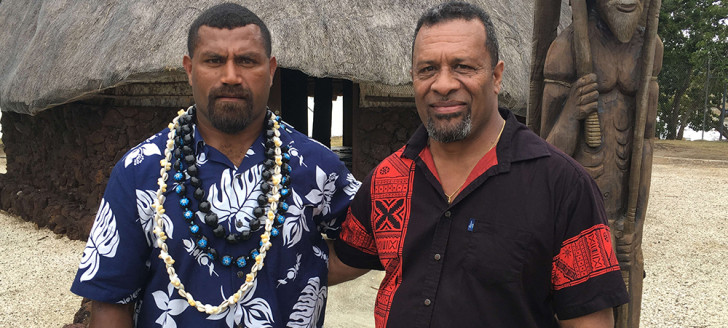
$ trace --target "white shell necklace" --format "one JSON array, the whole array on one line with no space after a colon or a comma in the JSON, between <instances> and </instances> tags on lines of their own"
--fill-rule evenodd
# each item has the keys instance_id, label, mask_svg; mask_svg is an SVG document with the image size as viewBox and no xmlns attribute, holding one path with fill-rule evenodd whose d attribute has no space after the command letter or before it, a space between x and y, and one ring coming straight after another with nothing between
<instances>
[{"instance_id":1,"label":"white shell necklace","mask_svg":"<svg viewBox=\"0 0 728 328\"><path fill-rule=\"evenodd\" d=\"M280 125L277 119L271 116L274 134L273 138L276 164L272 169L271 184L271 189L268 195L268 210L265 216L265 230L262 234L259 251L249 273L245 277L245 281L237 291L218 305L207 304L195 299L191 293L187 292L173 266L175 261L169 253L167 244L165 242L167 238L164 227L163 215L165 211L163 204L166 198L164 194L167 188L168 171L172 168L172 160L175 143L176 129L180 126L179 120L188 113L184 110L180 110L178 114L168 126L170 130L164 154L165 158L160 161L161 168L158 183L159 188L156 194L156 199L152 206L154 210L154 225L153 232L157 237L156 243L160 250L159 258L163 260L171 283L178 291L179 295L187 300L189 304L200 312L211 314L218 314L225 310L231 305L236 304L243 295L252 287L258 271L262 268L266 254L272 245L270 241L271 233L281 197L281 154Z\"/></svg>"}]
</instances>

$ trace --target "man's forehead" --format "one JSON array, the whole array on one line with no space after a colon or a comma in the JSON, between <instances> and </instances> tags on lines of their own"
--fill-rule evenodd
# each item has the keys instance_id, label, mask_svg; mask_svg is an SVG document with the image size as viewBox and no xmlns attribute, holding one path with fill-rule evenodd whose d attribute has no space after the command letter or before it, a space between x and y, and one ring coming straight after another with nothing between
<instances>
[{"instance_id":1,"label":"man's forehead","mask_svg":"<svg viewBox=\"0 0 728 328\"><path fill-rule=\"evenodd\" d=\"M260 28L254 24L250 24L240 27L236 27L231 29L211 27L206 25L201 26L197 34L197 47L196 51L200 50L204 52L203 48L227 48L241 46L237 43L251 43L260 46L261 50L265 52L265 43ZM246 44L248 49L251 44Z\"/></svg>"},{"instance_id":2,"label":"man's forehead","mask_svg":"<svg viewBox=\"0 0 728 328\"><path fill-rule=\"evenodd\" d=\"M224 37L231 34L241 37L245 36L245 38L258 38L262 40L263 38L261 30L259 26L251 23L246 25L232 28L224 28L212 27L207 25L203 25L199 27L198 33L198 37L201 40L209 38Z\"/></svg>"},{"instance_id":3,"label":"man's forehead","mask_svg":"<svg viewBox=\"0 0 728 328\"><path fill-rule=\"evenodd\" d=\"M418 32L415 41L415 45L424 39L431 38L432 36L445 37L458 37L481 38L485 40L486 36L484 24L480 20L476 19L467 20L465 19L458 18L439 22L429 25L423 25Z\"/></svg>"},{"instance_id":4,"label":"man's forehead","mask_svg":"<svg viewBox=\"0 0 728 328\"><path fill-rule=\"evenodd\" d=\"M471 44L474 46L482 47L485 51L485 44L486 36L484 24L476 19L471 20L459 19L455 19L426 26L422 26L418 33L414 43L414 52L416 56L420 51L435 46L442 45L446 47L450 44ZM446 50L456 50L454 48Z\"/></svg>"}]
</instances>

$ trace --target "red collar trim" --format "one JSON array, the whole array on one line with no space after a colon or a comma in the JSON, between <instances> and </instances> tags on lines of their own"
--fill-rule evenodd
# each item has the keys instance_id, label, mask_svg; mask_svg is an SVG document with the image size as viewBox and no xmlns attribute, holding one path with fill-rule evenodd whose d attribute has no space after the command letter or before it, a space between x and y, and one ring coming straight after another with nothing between
<instances>
[{"instance_id":1,"label":"red collar trim","mask_svg":"<svg viewBox=\"0 0 728 328\"><path fill-rule=\"evenodd\" d=\"M483 156L469 174L460 191L466 188L470 183L483 174L490 168L498 164L496 149L498 147L493 147ZM420 152L419 156L436 179L441 183L440 178L437 172L433 158L430 149L429 144Z\"/></svg>"}]
</instances>

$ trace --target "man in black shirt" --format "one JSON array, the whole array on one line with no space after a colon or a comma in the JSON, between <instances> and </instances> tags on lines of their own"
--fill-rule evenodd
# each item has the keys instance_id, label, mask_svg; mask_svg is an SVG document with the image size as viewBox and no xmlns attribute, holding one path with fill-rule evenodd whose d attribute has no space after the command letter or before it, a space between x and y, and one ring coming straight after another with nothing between
<instances>
[{"instance_id":1,"label":"man in black shirt","mask_svg":"<svg viewBox=\"0 0 728 328\"><path fill-rule=\"evenodd\" d=\"M329 279L331 284L350 279L370 269L386 270L386 274L379 291L375 308L375 322L380 327L613 327L612 307L625 303L628 298L612 246L603 204L598 187L579 164L531 132L507 110L497 108L504 63L498 60L498 47L494 28L487 14L479 8L465 3L455 2L440 5L427 11L418 22L414 39L411 71L417 109L423 124L404 147L387 158L368 175L353 202L331 256Z\"/></svg>"}]
</instances>

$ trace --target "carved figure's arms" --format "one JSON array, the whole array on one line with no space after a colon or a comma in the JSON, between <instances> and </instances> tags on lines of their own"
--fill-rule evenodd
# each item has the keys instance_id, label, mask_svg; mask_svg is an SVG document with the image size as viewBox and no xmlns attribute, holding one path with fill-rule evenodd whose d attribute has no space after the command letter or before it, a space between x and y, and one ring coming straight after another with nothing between
<instances>
[{"instance_id":1,"label":"carved figure's arms","mask_svg":"<svg viewBox=\"0 0 728 328\"><path fill-rule=\"evenodd\" d=\"M572 156L583 129L581 129L582 121L597 110L598 91L597 90L596 75L592 73L579 78L570 88L560 84L548 83L545 87L543 104L544 112L541 131L544 139L567 154Z\"/></svg>"},{"instance_id":2,"label":"carved figure's arms","mask_svg":"<svg viewBox=\"0 0 728 328\"><path fill-rule=\"evenodd\" d=\"M545 83L542 106L541 137L571 156L574 152L578 141L582 133L582 121L591 113L596 112L598 95L596 79L596 75L588 74L578 79L576 75L574 57L572 51L573 30L570 26L553 42L549 50L544 68Z\"/></svg>"}]
</instances>

